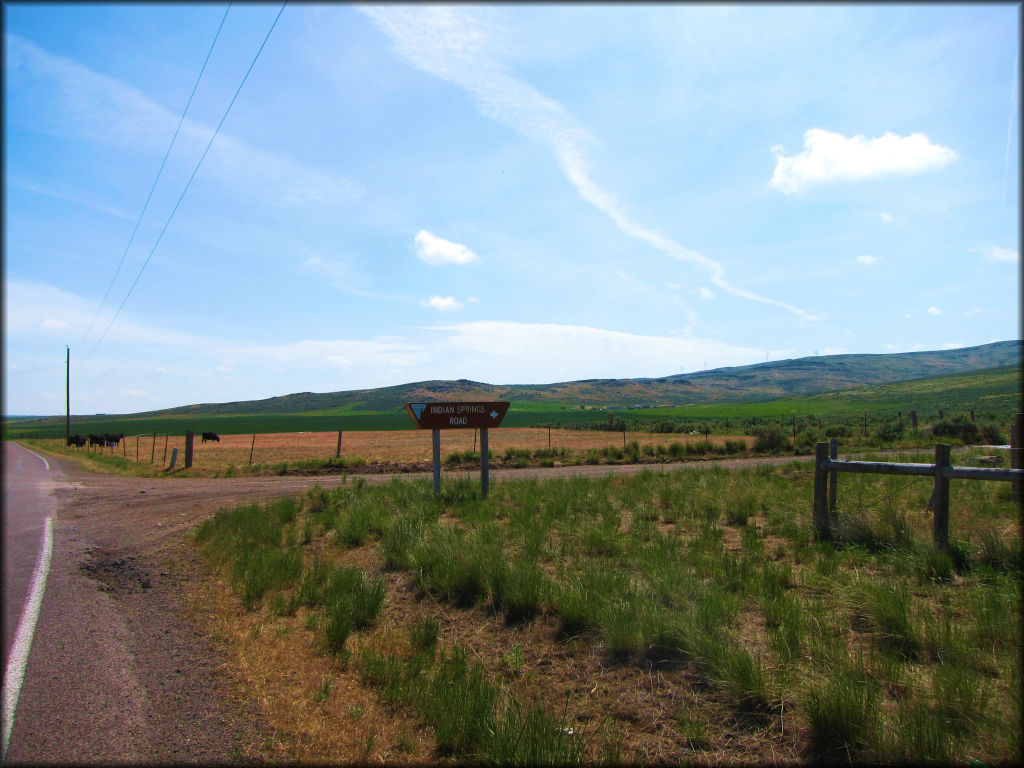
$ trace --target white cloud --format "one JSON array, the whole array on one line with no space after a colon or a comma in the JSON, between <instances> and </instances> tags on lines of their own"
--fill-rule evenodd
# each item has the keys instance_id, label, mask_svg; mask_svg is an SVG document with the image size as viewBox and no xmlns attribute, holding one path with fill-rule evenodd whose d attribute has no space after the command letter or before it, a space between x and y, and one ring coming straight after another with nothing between
<instances>
[{"instance_id":1,"label":"white cloud","mask_svg":"<svg viewBox=\"0 0 1024 768\"><path fill-rule=\"evenodd\" d=\"M415 247L418 258L431 266L435 266L451 264L462 265L480 261L479 257L471 250L467 246L441 238L426 230L420 230L415 237Z\"/></svg>"},{"instance_id":2,"label":"white cloud","mask_svg":"<svg viewBox=\"0 0 1024 768\"><path fill-rule=\"evenodd\" d=\"M982 253L989 262L1014 262L1019 261L1019 252L1016 250L999 246L991 245L982 247L973 248L972 252Z\"/></svg>"},{"instance_id":3,"label":"white cloud","mask_svg":"<svg viewBox=\"0 0 1024 768\"><path fill-rule=\"evenodd\" d=\"M928 314L935 316L941 315L942 311L938 308L932 305L927 311Z\"/></svg>"},{"instance_id":4,"label":"white cloud","mask_svg":"<svg viewBox=\"0 0 1024 768\"><path fill-rule=\"evenodd\" d=\"M430 329L447 335L437 355L457 368L448 375L474 378L470 373L475 370L479 379L499 383L546 383L567 379L656 376L703 369L706 360L710 367L751 364L763 359L764 351L751 348L731 346L715 340L678 336L654 336L625 333L584 326L483 321L436 327Z\"/></svg>"},{"instance_id":5,"label":"white cloud","mask_svg":"<svg viewBox=\"0 0 1024 768\"><path fill-rule=\"evenodd\" d=\"M838 355L847 354L848 350L844 347L827 347L820 350L820 354L824 356L834 355Z\"/></svg>"},{"instance_id":6,"label":"white cloud","mask_svg":"<svg viewBox=\"0 0 1024 768\"><path fill-rule=\"evenodd\" d=\"M837 133L814 127L804 133L804 152L791 157L784 156L781 145L771 148L777 160L771 184L784 193L794 193L813 185L839 180L855 180L897 174L909 175L943 167L958 158L957 152L947 147L932 144L926 134L919 132L902 137L889 132L878 138L868 139L861 135L847 138Z\"/></svg>"},{"instance_id":7,"label":"white cloud","mask_svg":"<svg viewBox=\"0 0 1024 768\"><path fill-rule=\"evenodd\" d=\"M466 299L467 303L475 304L479 304L480 303L480 299L474 296L471 296Z\"/></svg>"},{"instance_id":8,"label":"white cloud","mask_svg":"<svg viewBox=\"0 0 1024 768\"><path fill-rule=\"evenodd\" d=\"M959 349L965 346L963 343L958 341L959 342L947 342L942 345L942 349Z\"/></svg>"},{"instance_id":9,"label":"white cloud","mask_svg":"<svg viewBox=\"0 0 1024 768\"><path fill-rule=\"evenodd\" d=\"M980 308L973 308L964 312L963 315L965 317L971 317L983 313L984 310Z\"/></svg>"},{"instance_id":10,"label":"white cloud","mask_svg":"<svg viewBox=\"0 0 1024 768\"><path fill-rule=\"evenodd\" d=\"M871 255L863 254L856 257L858 262L862 264L870 266L878 262L880 260L876 257Z\"/></svg>"},{"instance_id":11,"label":"white cloud","mask_svg":"<svg viewBox=\"0 0 1024 768\"><path fill-rule=\"evenodd\" d=\"M455 311L463 308L463 304L453 297L430 296L430 298L421 300L420 304L424 307L434 309L441 312Z\"/></svg>"},{"instance_id":12,"label":"white cloud","mask_svg":"<svg viewBox=\"0 0 1024 768\"><path fill-rule=\"evenodd\" d=\"M785 309L806 320L817 320L816 316L788 303L761 296L725 281L723 264L687 248L665 236L636 222L610 192L592 180L586 147L595 142L588 130L569 115L560 103L541 94L530 84L515 77L493 52L501 48L482 23L464 8L389 5L360 8L393 42L397 51L418 68L463 88L473 96L483 114L516 130L548 147L564 174L582 198L607 216L621 232L630 237L644 242L672 258L695 265L710 273L712 283L728 293Z\"/></svg>"},{"instance_id":13,"label":"white cloud","mask_svg":"<svg viewBox=\"0 0 1024 768\"><path fill-rule=\"evenodd\" d=\"M698 290L699 295L702 299L709 300L714 298L714 293L709 289L705 286L701 286Z\"/></svg>"},{"instance_id":14,"label":"white cloud","mask_svg":"<svg viewBox=\"0 0 1024 768\"><path fill-rule=\"evenodd\" d=\"M890 214L884 211L879 214L882 222L887 223L894 223L894 217Z\"/></svg>"}]
</instances>

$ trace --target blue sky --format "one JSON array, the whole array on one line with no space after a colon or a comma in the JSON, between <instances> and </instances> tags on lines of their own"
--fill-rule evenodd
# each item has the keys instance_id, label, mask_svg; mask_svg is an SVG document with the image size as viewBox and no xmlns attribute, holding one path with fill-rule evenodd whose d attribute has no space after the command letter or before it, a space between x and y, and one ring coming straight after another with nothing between
<instances>
[{"instance_id":1,"label":"blue sky","mask_svg":"<svg viewBox=\"0 0 1024 768\"><path fill-rule=\"evenodd\" d=\"M1015 5L386 5L286 5L215 138L215 130L278 14L279 4L4 4L4 413L63 413L65 347L70 346L72 413L127 413L172 406L384 386L428 379L467 378L496 384L541 383L600 377L649 377L818 354L899 352L968 346L1019 337L1019 6ZM223 25L144 216L140 215L222 19Z\"/></svg>"}]
</instances>

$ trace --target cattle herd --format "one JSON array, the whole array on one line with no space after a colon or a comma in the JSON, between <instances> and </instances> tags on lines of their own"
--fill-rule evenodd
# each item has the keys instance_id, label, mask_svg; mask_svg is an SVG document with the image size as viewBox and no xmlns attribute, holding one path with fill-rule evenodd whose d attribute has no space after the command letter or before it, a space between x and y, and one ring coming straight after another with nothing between
<instances>
[{"instance_id":1,"label":"cattle herd","mask_svg":"<svg viewBox=\"0 0 1024 768\"><path fill-rule=\"evenodd\" d=\"M80 435L71 435L67 437L66 445L70 446L81 447L89 446L116 447L124 437L123 433L115 434L107 433L102 435L96 434L91 434L87 437ZM213 441L219 442L219 435L213 432L202 432L202 442Z\"/></svg>"},{"instance_id":2,"label":"cattle herd","mask_svg":"<svg viewBox=\"0 0 1024 768\"><path fill-rule=\"evenodd\" d=\"M67 439L67 446L85 447L86 446L116 447L124 437L123 433L115 434L107 433L102 435L96 434L91 434L86 437L79 435L70 435Z\"/></svg>"}]
</instances>

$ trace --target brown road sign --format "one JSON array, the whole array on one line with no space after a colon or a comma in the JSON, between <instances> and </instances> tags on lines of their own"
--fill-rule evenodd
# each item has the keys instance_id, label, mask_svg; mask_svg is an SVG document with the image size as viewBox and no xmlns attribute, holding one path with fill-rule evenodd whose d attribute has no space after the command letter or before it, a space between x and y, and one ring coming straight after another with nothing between
<instances>
[{"instance_id":1,"label":"brown road sign","mask_svg":"<svg viewBox=\"0 0 1024 768\"><path fill-rule=\"evenodd\" d=\"M471 429L479 428L483 429L499 427L510 405L510 402L444 402L420 403L405 403L406 410L420 429L452 429L456 428Z\"/></svg>"}]
</instances>

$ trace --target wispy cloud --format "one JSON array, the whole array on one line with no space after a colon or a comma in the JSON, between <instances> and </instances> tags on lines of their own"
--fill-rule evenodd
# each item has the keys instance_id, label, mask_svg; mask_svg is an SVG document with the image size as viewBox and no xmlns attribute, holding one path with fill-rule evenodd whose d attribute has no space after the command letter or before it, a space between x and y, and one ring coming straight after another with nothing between
<instances>
[{"instance_id":1,"label":"wispy cloud","mask_svg":"<svg viewBox=\"0 0 1024 768\"><path fill-rule=\"evenodd\" d=\"M481 261L479 257L465 245L453 242L435 235L431 232L426 230L420 230L414 240L416 253L419 259L432 266L447 265L463 265Z\"/></svg>"},{"instance_id":2,"label":"wispy cloud","mask_svg":"<svg viewBox=\"0 0 1024 768\"><path fill-rule=\"evenodd\" d=\"M137 218L111 205L106 204L97 199L97 193L90 192L62 183L52 186L47 186L18 178L8 178L6 184L31 192L70 203L118 218L133 221Z\"/></svg>"},{"instance_id":3,"label":"wispy cloud","mask_svg":"<svg viewBox=\"0 0 1024 768\"><path fill-rule=\"evenodd\" d=\"M464 307L463 303L452 297L443 297L435 295L425 299L421 300L420 304L424 307L436 310L442 312L446 312L459 310Z\"/></svg>"},{"instance_id":4,"label":"wispy cloud","mask_svg":"<svg viewBox=\"0 0 1024 768\"><path fill-rule=\"evenodd\" d=\"M703 369L705 360L714 359L718 365L745 365L764 359L764 350L729 345L719 341L683 336L655 336L625 333L584 326L503 322L470 322L430 328L445 337L440 341L446 361L463 359L462 366L475 365L477 371L487 371L485 379L499 383L547 383L572 370L575 378L610 378L642 375L657 376ZM522 382L524 358L534 361L533 370L549 371L551 377L545 382ZM465 369L461 372L472 378Z\"/></svg>"},{"instance_id":5,"label":"wispy cloud","mask_svg":"<svg viewBox=\"0 0 1024 768\"><path fill-rule=\"evenodd\" d=\"M179 117L134 87L93 70L69 58L54 55L18 35L6 33L8 78L19 79L19 92L32 94L33 103L16 111L20 115L31 115L31 128L81 140L155 152L165 151ZM289 157L257 148L223 131L218 135L201 173L247 198L257 197L276 206L335 205L348 204L364 195L364 188L356 182L301 163ZM214 128L186 118L171 158L183 158L194 165Z\"/></svg>"},{"instance_id":6,"label":"wispy cloud","mask_svg":"<svg viewBox=\"0 0 1024 768\"><path fill-rule=\"evenodd\" d=\"M938 316L942 314L942 310L935 306L931 306L927 311L928 315Z\"/></svg>"},{"instance_id":7,"label":"wispy cloud","mask_svg":"<svg viewBox=\"0 0 1024 768\"><path fill-rule=\"evenodd\" d=\"M788 303L761 296L727 281L723 265L717 261L687 248L634 220L612 194L592 179L587 148L595 142L589 131L566 111L560 103L541 94L533 86L510 73L504 63L495 58L492 51L497 48L490 31L480 20L462 8L399 5L360 8L391 39L397 51L415 66L462 88L472 95L485 116L507 125L544 145L553 153L560 168L582 198L607 216L620 231L677 260L695 265L709 273L712 284L733 295L782 308L806 320L816 320L816 316Z\"/></svg>"},{"instance_id":8,"label":"wispy cloud","mask_svg":"<svg viewBox=\"0 0 1024 768\"><path fill-rule=\"evenodd\" d=\"M5 285L6 291L4 306L5 333L29 339L52 338L62 340L81 335L88 328L98 308L98 302L75 295L45 283L20 280L8 280ZM208 346L208 341L200 336L148 325L124 312L119 323L112 327L108 339L112 342L145 343L151 345L162 344L194 349Z\"/></svg>"},{"instance_id":9,"label":"wispy cloud","mask_svg":"<svg viewBox=\"0 0 1024 768\"><path fill-rule=\"evenodd\" d=\"M857 262L864 265L870 266L875 264L879 261L878 257L873 256L868 254L861 254L856 257Z\"/></svg>"},{"instance_id":10,"label":"wispy cloud","mask_svg":"<svg viewBox=\"0 0 1024 768\"><path fill-rule=\"evenodd\" d=\"M882 222L885 223L894 223L894 217L890 214L886 212L882 211L879 215Z\"/></svg>"},{"instance_id":11,"label":"wispy cloud","mask_svg":"<svg viewBox=\"0 0 1024 768\"><path fill-rule=\"evenodd\" d=\"M1015 262L1019 261L1019 253L1017 250L994 245L972 248L972 252L982 253L989 262Z\"/></svg>"},{"instance_id":12,"label":"wispy cloud","mask_svg":"<svg viewBox=\"0 0 1024 768\"><path fill-rule=\"evenodd\" d=\"M787 158L781 145L771 148L777 160L771 184L784 193L794 193L814 185L835 181L858 180L895 174L909 175L940 168L959 158L953 149L932 143L926 134L918 132L903 137L889 132L878 138L868 139L861 134L848 138L837 133L813 127L804 133L804 152Z\"/></svg>"}]
</instances>

